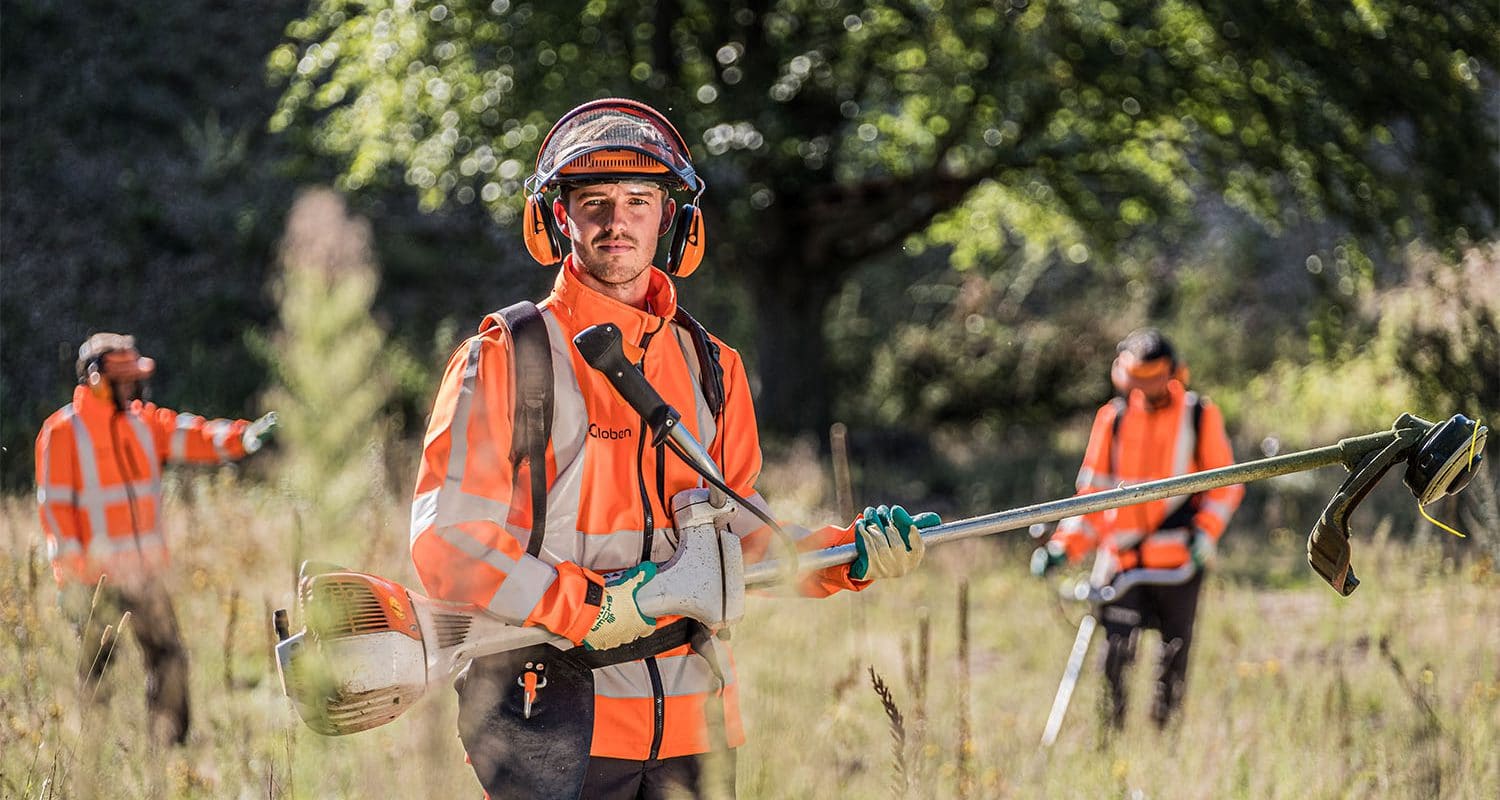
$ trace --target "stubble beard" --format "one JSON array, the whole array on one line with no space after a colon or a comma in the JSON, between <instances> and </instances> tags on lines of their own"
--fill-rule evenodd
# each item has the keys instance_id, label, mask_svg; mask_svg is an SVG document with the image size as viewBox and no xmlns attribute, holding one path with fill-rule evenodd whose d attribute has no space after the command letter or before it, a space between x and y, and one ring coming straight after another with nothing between
<instances>
[{"instance_id":1,"label":"stubble beard","mask_svg":"<svg viewBox=\"0 0 1500 800\"><path fill-rule=\"evenodd\" d=\"M639 279L650 267L649 262L622 262L610 257L606 256L598 261L591 259L583 263L583 267L589 275L602 284L614 287L626 286Z\"/></svg>"}]
</instances>

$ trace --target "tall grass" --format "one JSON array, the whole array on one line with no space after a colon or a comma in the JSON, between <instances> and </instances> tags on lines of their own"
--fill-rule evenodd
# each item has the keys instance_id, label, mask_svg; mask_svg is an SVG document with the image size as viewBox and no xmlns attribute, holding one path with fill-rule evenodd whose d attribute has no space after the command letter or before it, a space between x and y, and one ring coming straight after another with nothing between
<instances>
[{"instance_id":1,"label":"tall grass","mask_svg":"<svg viewBox=\"0 0 1500 800\"><path fill-rule=\"evenodd\" d=\"M1093 709L1102 688L1092 655L1067 725L1049 756L1035 748L1072 634L1048 588L1025 574L1022 546L1003 539L952 544L930 551L928 563L914 576L823 601L754 597L734 641L750 740L738 757L740 798L888 796L893 768L889 716L874 692L850 688L850 666L901 675L924 615L929 622L926 689L890 684L891 703L925 715L924 747L906 752L914 797L958 797L967 755L975 797L1103 797L1139 790L1145 797L1496 797L1500 792L1500 581L1493 572L1443 558L1439 540L1421 536L1405 545L1386 537L1355 542L1365 584L1347 600L1307 581L1272 591L1255 586L1253 561L1280 553L1226 547L1226 567L1206 584L1183 721L1171 734L1157 734L1137 701L1124 736L1102 738ZM453 693L442 689L392 725L348 737L325 739L303 727L278 689L268 618L229 617L229 598L246 610L292 606L291 587L279 565L296 534L296 514L276 490L248 484L226 471L182 477L168 484L164 527L176 548L170 582L192 664L193 730L185 748L154 750L147 735L139 654L127 632L98 705L80 696L73 675L80 644L57 610L51 581L29 582L44 557L30 499L6 498L0 506L0 623L0 797L273 798L480 796L456 738ZM374 499L371 535L387 542L362 568L407 580L404 497ZM1146 645L1132 675L1135 699L1147 697L1155 649ZM961 728L962 645L969 647L970 744ZM958 638L958 586L969 584L968 642ZM869 620L865 647L851 633L852 609L859 604ZM834 514L815 508L790 508L787 513L815 523ZM51 770L63 753L71 753L71 770ZM795 476L807 465L772 465Z\"/></svg>"}]
</instances>

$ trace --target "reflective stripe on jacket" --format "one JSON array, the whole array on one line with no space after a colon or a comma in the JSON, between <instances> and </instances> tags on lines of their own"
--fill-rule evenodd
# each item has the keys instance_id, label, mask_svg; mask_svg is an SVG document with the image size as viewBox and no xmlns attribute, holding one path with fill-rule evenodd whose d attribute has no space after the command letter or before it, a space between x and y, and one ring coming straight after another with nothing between
<instances>
[{"instance_id":1,"label":"reflective stripe on jacket","mask_svg":"<svg viewBox=\"0 0 1500 800\"><path fill-rule=\"evenodd\" d=\"M1230 465L1234 462L1220 409L1174 381L1168 384L1170 402L1161 409L1148 409L1143 393L1136 389L1125 402L1116 401L1105 405L1097 412L1077 481L1079 495ZM1236 484L1189 496L1168 498L1066 519L1060 524L1054 537L1063 543L1071 561L1100 546L1118 559L1119 568L1176 568L1189 561L1192 530L1200 530L1216 539L1221 536L1244 494L1243 486ZM1194 405L1202 404L1196 431Z\"/></svg>"},{"instance_id":2,"label":"reflective stripe on jacket","mask_svg":"<svg viewBox=\"0 0 1500 800\"><path fill-rule=\"evenodd\" d=\"M165 463L214 463L245 457L241 437L248 420L207 419L138 401L120 412L111 400L94 396L86 386L75 387L73 402L52 414L45 422L36 440L37 503L55 577L60 584L70 581L93 583L104 573L124 578L148 574L167 562L167 551L160 527L161 466Z\"/></svg>"},{"instance_id":3,"label":"reflective stripe on jacket","mask_svg":"<svg viewBox=\"0 0 1500 800\"><path fill-rule=\"evenodd\" d=\"M669 504L676 492L703 485L699 476L676 456L652 447L644 421L577 352L572 337L592 325L611 321L621 329L627 358L644 366L646 378L682 416L681 424L707 447L731 488L763 508L766 502L753 490L762 462L748 381L739 355L719 341L725 388L725 407L716 419L705 403L697 376L699 367L689 333L669 322L676 310L675 288L666 274L652 268L648 313L595 292L579 281L570 255L561 268L552 293L540 305L552 348L553 422L546 457L548 491L544 543L537 557L530 555L530 467L524 460L514 472L510 458L514 402L511 340L494 314L484 320L477 334L458 346L444 374L424 440L412 511L411 544L413 562L427 592L434 597L477 604L517 625L539 625L579 643L598 615L598 607L585 602L590 583L601 583L600 574L636 565L646 559L666 561L676 549ZM718 687L707 662L684 646L652 658L596 669L593 755L640 760L702 753L711 749L704 707ZM740 536L747 562L776 552L770 528L742 508L728 527ZM815 597L868 584L850 581L843 566L810 575L801 590ZM814 531L785 526L802 549L852 542L852 529L827 527ZM731 661L723 693L729 745L744 742L737 706L737 679ZM677 618L662 617L658 627Z\"/></svg>"}]
</instances>

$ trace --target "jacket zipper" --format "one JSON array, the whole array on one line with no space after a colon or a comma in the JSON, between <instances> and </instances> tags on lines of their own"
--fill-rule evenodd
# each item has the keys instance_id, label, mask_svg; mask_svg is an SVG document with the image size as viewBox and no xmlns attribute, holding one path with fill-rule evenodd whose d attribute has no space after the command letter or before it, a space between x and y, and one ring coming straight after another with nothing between
<instances>
[{"instance_id":1,"label":"jacket zipper","mask_svg":"<svg viewBox=\"0 0 1500 800\"><path fill-rule=\"evenodd\" d=\"M652 685L654 718L653 723L653 737L647 761L657 761L664 733L664 689L656 656L650 656L644 659Z\"/></svg>"},{"instance_id":2,"label":"jacket zipper","mask_svg":"<svg viewBox=\"0 0 1500 800\"><path fill-rule=\"evenodd\" d=\"M122 456L117 427L124 412L116 410L111 417L110 423L111 449L122 478L122 483L127 499L127 506L131 522L132 538L138 559L144 565L144 556L139 542L140 528L136 512L136 498L133 488L133 472L135 465L134 458L127 452ZM104 533L108 538L108 531Z\"/></svg>"},{"instance_id":3,"label":"jacket zipper","mask_svg":"<svg viewBox=\"0 0 1500 800\"><path fill-rule=\"evenodd\" d=\"M644 471L645 440L650 434L646 419L641 419L641 435L638 442L637 461L638 488L643 508L643 531L642 562L649 561L654 540L654 520L651 502ZM648 756L649 761L657 760L664 733L664 689L656 656L648 656L644 660L652 686L653 710L653 730L652 741ZM648 347L656 331L651 331L644 335L641 342L642 355L637 367L644 374Z\"/></svg>"},{"instance_id":4,"label":"jacket zipper","mask_svg":"<svg viewBox=\"0 0 1500 800\"><path fill-rule=\"evenodd\" d=\"M643 507L643 539L641 563L650 560L654 539L654 516L644 472L643 460L646 439L651 435L646 420L642 417L637 452L637 472L639 496ZM640 346L642 350L641 360L635 365L644 375L645 370L646 352L655 332L651 331L643 336Z\"/></svg>"}]
</instances>

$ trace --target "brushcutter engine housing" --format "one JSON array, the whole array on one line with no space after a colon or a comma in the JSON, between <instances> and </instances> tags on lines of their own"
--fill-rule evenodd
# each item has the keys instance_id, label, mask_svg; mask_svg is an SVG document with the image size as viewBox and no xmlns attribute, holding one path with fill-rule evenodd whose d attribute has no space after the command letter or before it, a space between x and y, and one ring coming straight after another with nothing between
<instances>
[{"instance_id":1,"label":"brushcutter engine housing","mask_svg":"<svg viewBox=\"0 0 1500 800\"><path fill-rule=\"evenodd\" d=\"M275 613L277 661L283 689L306 724L323 735L344 735L383 725L397 718L432 688L447 683L474 658L545 643L567 650L575 644L540 627L514 625L477 606L431 599L382 577L335 567L304 564L299 583L299 603L305 628L291 635L284 610ZM642 612L653 617L677 615L695 618L714 632L738 622L744 615L743 555L738 538L725 528L737 504L702 487L682 491L673 498L674 520L680 535L676 552L635 595Z\"/></svg>"},{"instance_id":2,"label":"brushcutter engine housing","mask_svg":"<svg viewBox=\"0 0 1500 800\"><path fill-rule=\"evenodd\" d=\"M474 606L428 599L380 576L345 570L308 574L306 564L298 587L305 629L282 637L275 650L283 689L308 727L325 735L343 735L386 724L402 714L434 685L447 682L474 656L540 643L554 638L543 629L515 627ZM277 612L278 634L285 634L285 611Z\"/></svg>"}]
</instances>

